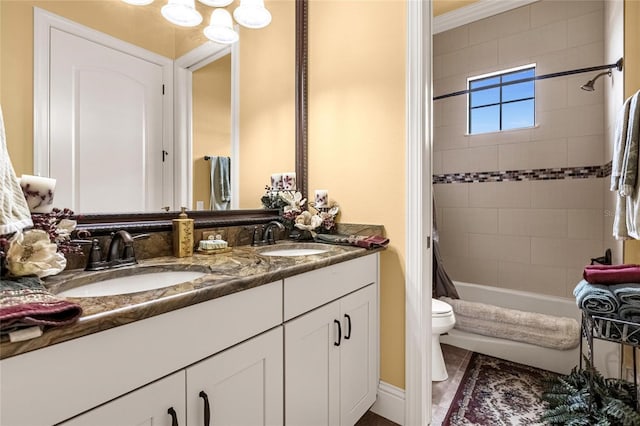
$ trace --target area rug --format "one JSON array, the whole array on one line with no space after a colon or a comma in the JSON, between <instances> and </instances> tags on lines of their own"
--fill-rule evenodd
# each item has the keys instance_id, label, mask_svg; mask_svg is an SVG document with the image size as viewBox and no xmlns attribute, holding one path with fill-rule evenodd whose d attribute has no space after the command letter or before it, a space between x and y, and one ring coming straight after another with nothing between
<instances>
[{"instance_id":1,"label":"area rug","mask_svg":"<svg viewBox=\"0 0 640 426\"><path fill-rule=\"evenodd\" d=\"M446 426L471 425L488 426L511 425L543 425L539 420L545 409L545 403L540 400L543 390L543 382L545 377L554 376L555 373L496 358L481 354L473 353L466 371L442 425Z\"/></svg>"}]
</instances>

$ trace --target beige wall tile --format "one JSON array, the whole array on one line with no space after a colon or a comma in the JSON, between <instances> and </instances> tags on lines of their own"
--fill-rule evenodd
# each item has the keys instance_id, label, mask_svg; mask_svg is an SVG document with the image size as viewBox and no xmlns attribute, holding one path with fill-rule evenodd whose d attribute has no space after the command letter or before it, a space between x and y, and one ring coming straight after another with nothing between
<instances>
[{"instance_id":1,"label":"beige wall tile","mask_svg":"<svg viewBox=\"0 0 640 426\"><path fill-rule=\"evenodd\" d=\"M498 170L498 147L494 146L486 146L488 147L468 148L468 168L466 171L472 172L481 171L494 171Z\"/></svg>"},{"instance_id":2,"label":"beige wall tile","mask_svg":"<svg viewBox=\"0 0 640 426\"><path fill-rule=\"evenodd\" d=\"M499 170L505 171L527 169L529 166L529 146L524 142L523 144L506 144L498 147L498 164Z\"/></svg>"},{"instance_id":3,"label":"beige wall tile","mask_svg":"<svg viewBox=\"0 0 640 426\"><path fill-rule=\"evenodd\" d=\"M447 150L464 148L468 148L468 139L464 136L465 130L464 123L461 125L453 125L441 126L434 128L433 135L433 142L434 150L442 151Z\"/></svg>"},{"instance_id":4,"label":"beige wall tile","mask_svg":"<svg viewBox=\"0 0 640 426\"><path fill-rule=\"evenodd\" d=\"M467 125L467 96L454 96L456 97L446 98L435 102L442 105L443 113L442 122L439 124L446 126L455 126L463 135L466 133Z\"/></svg>"},{"instance_id":5,"label":"beige wall tile","mask_svg":"<svg viewBox=\"0 0 640 426\"><path fill-rule=\"evenodd\" d=\"M595 84L595 91L590 92L580 89L580 87L596 75L596 73L575 75L566 78L568 89L568 106L580 106L598 104L603 104L604 100L604 88L611 83L611 79L607 76L603 76L598 79Z\"/></svg>"},{"instance_id":6,"label":"beige wall tile","mask_svg":"<svg viewBox=\"0 0 640 426\"><path fill-rule=\"evenodd\" d=\"M569 6L569 2L565 1L540 1L530 5L530 17L531 27L534 28L547 25L551 23L567 19L567 9Z\"/></svg>"},{"instance_id":7,"label":"beige wall tile","mask_svg":"<svg viewBox=\"0 0 640 426\"><path fill-rule=\"evenodd\" d=\"M518 181L514 182L500 182L496 184L497 200L497 206L501 208L529 208L531 205L531 182L527 181Z\"/></svg>"},{"instance_id":8,"label":"beige wall tile","mask_svg":"<svg viewBox=\"0 0 640 426\"><path fill-rule=\"evenodd\" d=\"M466 172L470 171L468 149L451 149L447 150L442 150L442 167L443 173L447 173Z\"/></svg>"},{"instance_id":9,"label":"beige wall tile","mask_svg":"<svg viewBox=\"0 0 640 426\"><path fill-rule=\"evenodd\" d=\"M469 207L499 207L497 197L497 188L500 182L485 182L483 183L473 183L469 185Z\"/></svg>"},{"instance_id":10,"label":"beige wall tile","mask_svg":"<svg viewBox=\"0 0 640 426\"><path fill-rule=\"evenodd\" d=\"M559 21L554 23L516 34L506 37L500 39L498 47L498 59L501 64L518 60L523 60L528 61L531 57L561 50L566 49L567 45L567 21Z\"/></svg>"},{"instance_id":11,"label":"beige wall tile","mask_svg":"<svg viewBox=\"0 0 640 426\"><path fill-rule=\"evenodd\" d=\"M501 235L524 236L530 236L529 215L529 209L499 209L498 216L498 231Z\"/></svg>"},{"instance_id":12,"label":"beige wall tile","mask_svg":"<svg viewBox=\"0 0 640 426\"><path fill-rule=\"evenodd\" d=\"M468 48L441 55L434 59L433 72L433 79L439 79L457 74L461 70L469 70Z\"/></svg>"},{"instance_id":13,"label":"beige wall tile","mask_svg":"<svg viewBox=\"0 0 640 426\"><path fill-rule=\"evenodd\" d=\"M498 233L498 209L494 208L469 208L468 211L466 230L471 233Z\"/></svg>"},{"instance_id":14,"label":"beige wall tile","mask_svg":"<svg viewBox=\"0 0 640 426\"><path fill-rule=\"evenodd\" d=\"M536 208L566 208L565 200L567 189L567 180L549 180L545 181L531 181L531 207Z\"/></svg>"},{"instance_id":15,"label":"beige wall tile","mask_svg":"<svg viewBox=\"0 0 640 426\"><path fill-rule=\"evenodd\" d=\"M567 267L578 268L582 268L590 263L590 259L603 256L605 251L603 241L601 240L567 240Z\"/></svg>"},{"instance_id":16,"label":"beige wall tile","mask_svg":"<svg viewBox=\"0 0 640 426\"><path fill-rule=\"evenodd\" d=\"M568 86L566 78L558 78L556 79L550 79L540 80L536 82L536 112L538 113L542 111L553 111L559 109L566 108L568 104ZM535 73L539 73L538 69Z\"/></svg>"},{"instance_id":17,"label":"beige wall tile","mask_svg":"<svg viewBox=\"0 0 640 426\"><path fill-rule=\"evenodd\" d=\"M604 18L602 9L590 13L573 18L568 19L567 42L568 47L572 47L591 43L602 40L604 35Z\"/></svg>"},{"instance_id":18,"label":"beige wall tile","mask_svg":"<svg viewBox=\"0 0 640 426\"><path fill-rule=\"evenodd\" d=\"M498 254L499 252L498 260L523 263L530 263L531 259L531 239L528 237L521 237L501 235L499 236L499 240Z\"/></svg>"},{"instance_id":19,"label":"beige wall tile","mask_svg":"<svg viewBox=\"0 0 640 426\"><path fill-rule=\"evenodd\" d=\"M495 40L483 43L467 48L464 50L467 60L467 69L470 73L474 73L476 75L486 73L486 69L490 68L494 71L498 65L498 42Z\"/></svg>"},{"instance_id":20,"label":"beige wall tile","mask_svg":"<svg viewBox=\"0 0 640 426\"><path fill-rule=\"evenodd\" d=\"M566 267L568 260L568 240L564 238L539 238L535 237L531 239L531 254L532 264L539 265Z\"/></svg>"},{"instance_id":21,"label":"beige wall tile","mask_svg":"<svg viewBox=\"0 0 640 426\"><path fill-rule=\"evenodd\" d=\"M496 234L468 234L469 238L469 257L475 259L500 260L501 246L499 236Z\"/></svg>"},{"instance_id":22,"label":"beige wall tile","mask_svg":"<svg viewBox=\"0 0 640 426\"><path fill-rule=\"evenodd\" d=\"M469 207L469 184L465 183L453 183L451 184L439 184L433 185L433 191L436 205L441 208L460 207Z\"/></svg>"},{"instance_id":23,"label":"beige wall tile","mask_svg":"<svg viewBox=\"0 0 640 426\"><path fill-rule=\"evenodd\" d=\"M529 7L522 7L491 17L469 24L469 32L470 44L479 43L505 36L521 32L529 28Z\"/></svg>"},{"instance_id":24,"label":"beige wall tile","mask_svg":"<svg viewBox=\"0 0 640 426\"><path fill-rule=\"evenodd\" d=\"M556 139L535 141L528 143L528 154L529 164L528 168L532 169L541 168L553 168L566 167L568 155L567 142L566 138L560 138Z\"/></svg>"},{"instance_id":25,"label":"beige wall tile","mask_svg":"<svg viewBox=\"0 0 640 426\"><path fill-rule=\"evenodd\" d=\"M528 212L529 235L541 237L566 238L568 233L568 226L567 211L563 209L529 209Z\"/></svg>"},{"instance_id":26,"label":"beige wall tile","mask_svg":"<svg viewBox=\"0 0 640 426\"><path fill-rule=\"evenodd\" d=\"M573 1L573 0L568 2L570 6L567 11L568 18L578 17L579 16L603 9L604 2L599 0L585 0Z\"/></svg>"},{"instance_id":27,"label":"beige wall tile","mask_svg":"<svg viewBox=\"0 0 640 426\"><path fill-rule=\"evenodd\" d=\"M590 136L568 137L568 167L576 166L597 165L597 166L602 165L606 162L603 153L604 140L604 135L588 135Z\"/></svg>"},{"instance_id":28,"label":"beige wall tile","mask_svg":"<svg viewBox=\"0 0 640 426\"><path fill-rule=\"evenodd\" d=\"M440 151L434 151L436 150L432 151L432 166L433 168L432 173L435 174L443 174L442 161L442 152Z\"/></svg>"},{"instance_id":29,"label":"beige wall tile","mask_svg":"<svg viewBox=\"0 0 640 426\"><path fill-rule=\"evenodd\" d=\"M450 232L457 233L468 232L467 226L469 214L468 209L462 208L438 208L442 211L438 216L438 227L440 235L445 236Z\"/></svg>"},{"instance_id":30,"label":"beige wall tile","mask_svg":"<svg viewBox=\"0 0 640 426\"><path fill-rule=\"evenodd\" d=\"M546 140L556 138L563 138L568 136L568 131L569 127L568 120L570 113L567 108L550 111L541 111L537 112L536 119L537 128L531 129L531 140Z\"/></svg>"},{"instance_id":31,"label":"beige wall tile","mask_svg":"<svg viewBox=\"0 0 640 426\"><path fill-rule=\"evenodd\" d=\"M575 299L575 296L573 295L573 291L576 286L582 278L583 268L566 268L566 284L565 297L572 298L570 299Z\"/></svg>"},{"instance_id":32,"label":"beige wall tile","mask_svg":"<svg viewBox=\"0 0 640 426\"><path fill-rule=\"evenodd\" d=\"M604 210L600 209L570 209L568 212L568 238L573 239L585 239L602 241L603 237L604 217Z\"/></svg>"},{"instance_id":33,"label":"beige wall tile","mask_svg":"<svg viewBox=\"0 0 640 426\"><path fill-rule=\"evenodd\" d=\"M568 136L601 135L604 133L604 108L603 104L578 106L568 109Z\"/></svg>"},{"instance_id":34,"label":"beige wall tile","mask_svg":"<svg viewBox=\"0 0 640 426\"><path fill-rule=\"evenodd\" d=\"M575 209L602 209L604 204L604 183L605 179L599 178L590 178L588 179L572 179L566 180L566 187L567 191L566 196L566 208Z\"/></svg>"},{"instance_id":35,"label":"beige wall tile","mask_svg":"<svg viewBox=\"0 0 640 426\"><path fill-rule=\"evenodd\" d=\"M468 46L469 42L469 25L465 25L447 31L436 34L433 37L433 48L434 56L450 53Z\"/></svg>"},{"instance_id":36,"label":"beige wall tile","mask_svg":"<svg viewBox=\"0 0 640 426\"><path fill-rule=\"evenodd\" d=\"M498 273L498 262L494 260L487 260L471 259L467 257L444 257L444 265L448 273L453 280L471 283L496 286Z\"/></svg>"},{"instance_id":37,"label":"beige wall tile","mask_svg":"<svg viewBox=\"0 0 640 426\"><path fill-rule=\"evenodd\" d=\"M467 233L455 232L447 232L439 235L439 245L442 256L449 257L469 257L469 238Z\"/></svg>"},{"instance_id":38,"label":"beige wall tile","mask_svg":"<svg viewBox=\"0 0 640 426\"><path fill-rule=\"evenodd\" d=\"M566 269L562 267L555 267L535 265L530 265L518 263L499 261L499 286L505 288L551 295L564 296L565 292Z\"/></svg>"}]
</instances>

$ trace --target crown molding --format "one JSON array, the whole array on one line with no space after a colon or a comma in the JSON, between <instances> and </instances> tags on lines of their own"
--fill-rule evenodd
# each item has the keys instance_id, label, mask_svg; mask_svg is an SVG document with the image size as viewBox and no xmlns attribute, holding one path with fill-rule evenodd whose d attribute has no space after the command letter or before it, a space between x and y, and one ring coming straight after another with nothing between
<instances>
[{"instance_id":1,"label":"crown molding","mask_svg":"<svg viewBox=\"0 0 640 426\"><path fill-rule=\"evenodd\" d=\"M482 19L492 16L539 1L540 0L478 0L478 1L462 8L437 16L433 18L433 35L442 32Z\"/></svg>"}]
</instances>

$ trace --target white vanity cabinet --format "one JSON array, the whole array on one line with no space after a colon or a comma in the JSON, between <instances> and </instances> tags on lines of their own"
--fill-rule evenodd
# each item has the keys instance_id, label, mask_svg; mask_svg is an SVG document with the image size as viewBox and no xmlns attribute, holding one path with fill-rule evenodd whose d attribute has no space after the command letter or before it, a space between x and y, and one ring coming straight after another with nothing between
<instances>
[{"instance_id":1,"label":"white vanity cabinet","mask_svg":"<svg viewBox=\"0 0 640 426\"><path fill-rule=\"evenodd\" d=\"M175 373L107 403L61 424L61 426L137 426L142 425L175 426L230 426L283 425L283 386L282 325Z\"/></svg>"},{"instance_id":2,"label":"white vanity cabinet","mask_svg":"<svg viewBox=\"0 0 640 426\"><path fill-rule=\"evenodd\" d=\"M187 425L192 426L259 426L283 425L283 335L281 326L275 329L249 340L186 369L187 407Z\"/></svg>"},{"instance_id":3,"label":"white vanity cabinet","mask_svg":"<svg viewBox=\"0 0 640 426\"><path fill-rule=\"evenodd\" d=\"M315 304L308 303L310 297L325 301L329 299L333 301L285 322L285 425L300 425L353 426L375 401L378 384L378 312L377 255L361 258L298 276L290 280L285 279L285 317ZM317 293L305 291L310 283L314 289L320 289Z\"/></svg>"},{"instance_id":4,"label":"white vanity cabinet","mask_svg":"<svg viewBox=\"0 0 640 426\"><path fill-rule=\"evenodd\" d=\"M166 426L176 426L186 424L185 394L184 395L185 372L181 371L150 384L63 423L59 426L138 426L143 425Z\"/></svg>"}]
</instances>

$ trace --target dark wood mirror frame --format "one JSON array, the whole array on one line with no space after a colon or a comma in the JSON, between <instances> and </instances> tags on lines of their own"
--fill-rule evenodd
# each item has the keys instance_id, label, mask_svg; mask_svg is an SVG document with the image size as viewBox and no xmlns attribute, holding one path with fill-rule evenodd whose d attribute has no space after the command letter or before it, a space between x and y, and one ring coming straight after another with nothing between
<instances>
[{"instance_id":1,"label":"dark wood mirror frame","mask_svg":"<svg viewBox=\"0 0 640 426\"><path fill-rule=\"evenodd\" d=\"M308 16L307 12L308 6L307 0L296 0L295 49L295 115L295 166L298 189L305 197L308 193L308 157L307 134L307 102ZM158 213L128 213L80 215L76 218L78 222L77 229L88 231L93 235L105 235L123 228L131 232L152 232L165 231L171 229L172 224L171 220L177 217L178 212ZM277 210L256 209L255 210L203 211L188 211L189 216L195 220L195 228L234 226L263 223L279 218Z\"/></svg>"}]
</instances>

